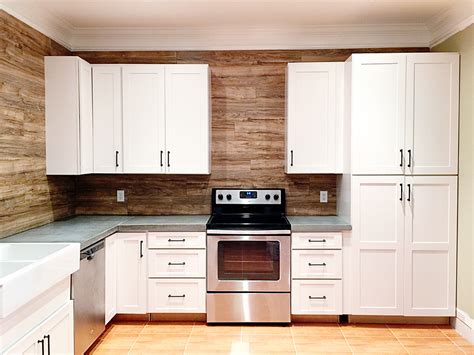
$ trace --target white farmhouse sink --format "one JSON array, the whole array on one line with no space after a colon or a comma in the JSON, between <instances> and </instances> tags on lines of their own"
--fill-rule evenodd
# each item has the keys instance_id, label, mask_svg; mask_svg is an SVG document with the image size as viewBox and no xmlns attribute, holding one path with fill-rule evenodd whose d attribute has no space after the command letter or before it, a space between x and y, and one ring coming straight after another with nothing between
<instances>
[{"instance_id":1,"label":"white farmhouse sink","mask_svg":"<svg viewBox=\"0 0 474 355\"><path fill-rule=\"evenodd\" d=\"M66 277L67 277L79 269L80 245L75 243L0 243L0 319L5 318L24 305Z\"/></svg>"}]
</instances>

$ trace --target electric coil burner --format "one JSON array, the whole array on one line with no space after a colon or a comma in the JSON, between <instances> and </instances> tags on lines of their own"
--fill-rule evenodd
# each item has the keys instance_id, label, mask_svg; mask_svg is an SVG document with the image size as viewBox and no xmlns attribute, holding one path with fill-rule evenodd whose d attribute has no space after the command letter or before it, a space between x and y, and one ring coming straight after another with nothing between
<instances>
[{"instance_id":1,"label":"electric coil burner","mask_svg":"<svg viewBox=\"0 0 474 355\"><path fill-rule=\"evenodd\" d=\"M212 189L212 215L207 224L207 251L208 255L207 280L207 322L272 322L285 323L290 322L290 225L285 215L285 189Z\"/></svg>"}]
</instances>

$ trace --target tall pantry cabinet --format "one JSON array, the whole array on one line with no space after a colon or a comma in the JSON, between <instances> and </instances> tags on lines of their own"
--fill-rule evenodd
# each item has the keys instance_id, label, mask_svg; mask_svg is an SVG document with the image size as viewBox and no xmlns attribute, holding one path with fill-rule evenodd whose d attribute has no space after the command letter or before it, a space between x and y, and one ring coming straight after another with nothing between
<instances>
[{"instance_id":1,"label":"tall pantry cabinet","mask_svg":"<svg viewBox=\"0 0 474 355\"><path fill-rule=\"evenodd\" d=\"M351 74L348 78L351 94L351 198L352 240L351 255L354 264L351 287L352 300L351 314L358 315L455 316L457 211L459 58L457 53L410 53L406 54L353 54L346 63Z\"/></svg>"}]
</instances>

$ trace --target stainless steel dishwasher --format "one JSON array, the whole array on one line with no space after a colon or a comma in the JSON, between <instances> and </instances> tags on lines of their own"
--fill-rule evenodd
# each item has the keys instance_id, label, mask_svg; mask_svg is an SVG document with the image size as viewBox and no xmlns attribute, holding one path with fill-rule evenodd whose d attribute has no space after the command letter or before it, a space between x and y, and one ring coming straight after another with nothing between
<instances>
[{"instance_id":1,"label":"stainless steel dishwasher","mask_svg":"<svg viewBox=\"0 0 474 355\"><path fill-rule=\"evenodd\" d=\"M105 329L105 242L101 241L85 249L81 250L80 259L80 269L72 275L72 298L74 301L74 332L75 354L83 354L98 338Z\"/></svg>"}]
</instances>

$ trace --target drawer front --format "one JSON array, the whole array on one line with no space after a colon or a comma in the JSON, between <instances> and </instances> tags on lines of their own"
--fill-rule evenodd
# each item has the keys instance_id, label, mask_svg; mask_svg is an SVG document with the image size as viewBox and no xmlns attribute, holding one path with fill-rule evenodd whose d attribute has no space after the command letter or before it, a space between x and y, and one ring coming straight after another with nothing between
<instances>
[{"instance_id":1,"label":"drawer front","mask_svg":"<svg viewBox=\"0 0 474 355\"><path fill-rule=\"evenodd\" d=\"M337 279L342 278L342 250L292 250L292 278L304 278L309 279L314 278Z\"/></svg>"},{"instance_id":2,"label":"drawer front","mask_svg":"<svg viewBox=\"0 0 474 355\"><path fill-rule=\"evenodd\" d=\"M206 232L148 232L148 247L152 249L155 248L170 248L174 249L179 248L199 248L206 249Z\"/></svg>"},{"instance_id":3,"label":"drawer front","mask_svg":"<svg viewBox=\"0 0 474 355\"><path fill-rule=\"evenodd\" d=\"M342 233L336 232L329 232L327 233L292 233L292 249L342 249Z\"/></svg>"},{"instance_id":4,"label":"drawer front","mask_svg":"<svg viewBox=\"0 0 474 355\"><path fill-rule=\"evenodd\" d=\"M292 314L307 315L316 315L325 314L338 315L342 314L342 280L336 280L332 281L326 280L292 280Z\"/></svg>"},{"instance_id":5,"label":"drawer front","mask_svg":"<svg viewBox=\"0 0 474 355\"><path fill-rule=\"evenodd\" d=\"M148 273L149 277L166 277L170 278L187 277L206 277L206 250L196 250L192 249L188 250L152 250L154 249L148 251Z\"/></svg>"},{"instance_id":6,"label":"drawer front","mask_svg":"<svg viewBox=\"0 0 474 355\"><path fill-rule=\"evenodd\" d=\"M148 313L206 313L206 284L205 279L148 279Z\"/></svg>"}]
</instances>

